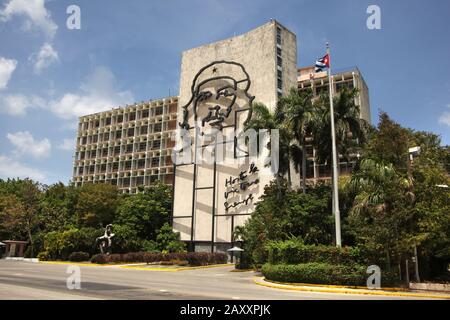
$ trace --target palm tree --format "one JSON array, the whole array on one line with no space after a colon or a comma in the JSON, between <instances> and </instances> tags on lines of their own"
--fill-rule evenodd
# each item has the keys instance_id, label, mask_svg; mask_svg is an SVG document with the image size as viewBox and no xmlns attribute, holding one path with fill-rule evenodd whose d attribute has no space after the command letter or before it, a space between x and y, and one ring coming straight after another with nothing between
<instances>
[{"instance_id":1,"label":"palm tree","mask_svg":"<svg viewBox=\"0 0 450 320\"><path fill-rule=\"evenodd\" d=\"M292 138L289 133L283 125L283 115L278 107L272 113L264 104L256 102L252 107L252 118L247 123L244 130L253 129L256 131L263 129L269 129L267 130L278 129L279 131L279 168L277 176L277 180L281 176L287 175L288 177L289 187L291 184L291 179L289 161L290 157L289 144Z\"/></svg>"},{"instance_id":2,"label":"palm tree","mask_svg":"<svg viewBox=\"0 0 450 320\"><path fill-rule=\"evenodd\" d=\"M366 129L369 125L362 119L360 119L360 107L355 103L355 99L358 93L358 89L349 89L345 87L333 98L334 106L334 115L336 139L336 147L339 155L343 156L344 160L348 161L351 155L355 153L361 144L365 142L366 138ZM315 104L317 112L314 121L313 130L314 144L317 151L317 160L321 163L331 163L332 158L331 153L332 148L329 97L328 95L321 95Z\"/></svg>"},{"instance_id":3,"label":"palm tree","mask_svg":"<svg viewBox=\"0 0 450 320\"><path fill-rule=\"evenodd\" d=\"M390 268L390 252L394 247L399 245L399 230L404 228L407 223L410 216L410 210L404 210L406 205L410 205L414 202L415 196L410 190L410 182L403 176L397 172L392 164L388 163L378 162L370 158L366 158L361 160L358 167L344 187L347 193L354 199L352 207L349 212L349 222L354 234L363 241L373 241L379 243L383 243L386 255L388 268Z\"/></svg>"},{"instance_id":4,"label":"palm tree","mask_svg":"<svg viewBox=\"0 0 450 320\"><path fill-rule=\"evenodd\" d=\"M301 159L302 169L297 171L301 173L303 193L306 193L306 139L310 132L316 110L312 102L313 95L311 90L300 91L295 87L291 88L288 95L280 98L278 106L280 112L284 115L283 119L288 130L291 131L298 145L292 143L290 149L292 155L296 155L293 158L296 170L299 166L298 156L301 155Z\"/></svg>"}]
</instances>

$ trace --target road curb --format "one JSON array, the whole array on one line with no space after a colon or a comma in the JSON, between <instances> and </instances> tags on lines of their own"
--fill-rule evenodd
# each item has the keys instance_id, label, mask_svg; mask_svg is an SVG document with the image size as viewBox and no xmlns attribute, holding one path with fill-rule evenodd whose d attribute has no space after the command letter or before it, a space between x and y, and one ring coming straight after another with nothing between
<instances>
[{"instance_id":1,"label":"road curb","mask_svg":"<svg viewBox=\"0 0 450 320\"><path fill-rule=\"evenodd\" d=\"M39 261L40 264L60 265L73 265L78 266L97 267L116 267L120 265L102 264L84 263L77 262L73 262L67 261L68 262L62 261Z\"/></svg>"},{"instance_id":2,"label":"road curb","mask_svg":"<svg viewBox=\"0 0 450 320\"><path fill-rule=\"evenodd\" d=\"M413 292L404 292L406 291L397 292L381 290L368 290L358 289L346 287L342 287L338 288L330 286L317 285L308 285L298 286L290 284L281 284L273 282L267 280L262 277L254 277L254 284L272 288L296 291L306 291L310 292L331 293L351 294L364 295L392 296L418 298L441 299L450 299L450 295L444 295Z\"/></svg>"},{"instance_id":3,"label":"road curb","mask_svg":"<svg viewBox=\"0 0 450 320\"><path fill-rule=\"evenodd\" d=\"M152 271L174 272L183 271L213 268L224 267L233 266L233 264L220 264L216 265L211 265L203 266L189 267L169 268L165 267L157 268L148 267L132 266L120 266L120 268L131 269L137 270Z\"/></svg>"}]
</instances>

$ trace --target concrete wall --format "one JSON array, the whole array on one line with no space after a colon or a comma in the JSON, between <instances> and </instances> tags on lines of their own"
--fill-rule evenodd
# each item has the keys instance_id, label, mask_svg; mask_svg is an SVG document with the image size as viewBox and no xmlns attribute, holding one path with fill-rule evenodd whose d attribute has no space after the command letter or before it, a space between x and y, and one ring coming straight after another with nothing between
<instances>
[{"instance_id":1,"label":"concrete wall","mask_svg":"<svg viewBox=\"0 0 450 320\"><path fill-rule=\"evenodd\" d=\"M211 98L197 104L197 119L204 119L208 114L209 108L219 104L223 109L234 99L233 110L225 120L222 132L230 137L234 129L241 130L249 114L250 103L255 96L253 102L262 102L273 110L276 105L279 94L288 92L290 88L297 86L297 48L295 35L274 21L270 22L242 35L186 51L182 55L178 117L179 124L186 121L191 129L190 133L194 145L194 109L192 97L197 96L199 92L209 92L213 94ZM254 204L263 192L264 186L273 179L273 173L256 162L259 160L242 157L239 162L233 158L217 164L215 171L213 164L187 164L176 166L174 190L174 211L173 226L175 230L180 232L182 240L191 241L192 226L194 226L193 239L198 243L197 250L204 250L211 245L211 240L219 244L230 243L232 239L232 229L244 223L254 209ZM226 179L238 177L240 172L248 170L253 161L260 170L247 176L248 183L258 179L259 183L252 185L248 189L233 193L226 199L224 193L240 185L225 186ZM234 88L229 88L231 96L215 98L220 88L232 84L233 80L222 78L227 75L240 82ZM252 194L253 200L226 210L224 202L231 204L247 199ZM216 126L207 121L204 126L200 124L200 130L207 133ZM226 139L223 145L226 149L233 151L234 139ZM277 87L278 70L282 71L282 80L283 86L280 93ZM212 65L199 74L199 70L215 61L227 61ZM281 45L277 43L277 28L281 29ZM282 59L281 69L277 65L277 53ZM194 192L194 175L196 188L205 188ZM245 68L245 72L241 67L228 62L241 64ZM208 143L196 142L199 147ZM245 81L247 72L250 82ZM194 211L194 221L190 218ZM186 120L183 111L187 111ZM202 153L207 148L201 148ZM209 80L217 77L221 79Z\"/></svg>"}]
</instances>

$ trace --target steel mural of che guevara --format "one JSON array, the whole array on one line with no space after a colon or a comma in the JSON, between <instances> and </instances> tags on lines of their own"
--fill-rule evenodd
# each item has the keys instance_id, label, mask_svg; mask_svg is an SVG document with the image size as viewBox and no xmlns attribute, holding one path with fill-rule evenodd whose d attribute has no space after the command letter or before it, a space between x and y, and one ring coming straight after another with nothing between
<instances>
[{"instance_id":1,"label":"steel mural of che guevara","mask_svg":"<svg viewBox=\"0 0 450 320\"><path fill-rule=\"evenodd\" d=\"M190 130L192 127L189 123L190 116L193 116L193 120L201 125L202 131L208 127L220 130L227 127L236 127L241 118L245 124L251 117L251 111L252 103L255 97L249 94L249 90L251 83L248 73L242 65L236 62L222 60L213 62L200 69L193 80L191 88L191 98L182 108L183 118L179 125L182 129Z\"/></svg>"}]
</instances>

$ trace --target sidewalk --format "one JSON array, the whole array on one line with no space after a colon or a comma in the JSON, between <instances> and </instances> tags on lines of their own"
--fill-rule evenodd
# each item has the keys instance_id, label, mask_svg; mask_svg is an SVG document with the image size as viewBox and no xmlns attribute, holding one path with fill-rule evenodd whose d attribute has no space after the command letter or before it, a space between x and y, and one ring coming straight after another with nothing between
<instances>
[{"instance_id":1,"label":"sidewalk","mask_svg":"<svg viewBox=\"0 0 450 320\"><path fill-rule=\"evenodd\" d=\"M450 295L443 293L431 293L398 288L372 289L355 288L339 286L327 285L293 284L276 282L267 280L262 277L255 277L254 282L258 285L279 289L298 291L320 292L325 293L348 294L373 295L384 296L396 296L416 298L439 299L450 299Z\"/></svg>"}]
</instances>

